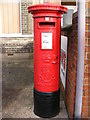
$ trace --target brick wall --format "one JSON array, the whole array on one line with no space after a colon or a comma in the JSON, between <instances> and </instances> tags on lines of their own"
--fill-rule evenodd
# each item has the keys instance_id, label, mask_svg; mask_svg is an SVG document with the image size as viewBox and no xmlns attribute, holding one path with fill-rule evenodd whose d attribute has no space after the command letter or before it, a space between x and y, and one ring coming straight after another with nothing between
<instances>
[{"instance_id":1,"label":"brick wall","mask_svg":"<svg viewBox=\"0 0 90 120\"><path fill-rule=\"evenodd\" d=\"M29 38L25 37L27 38L19 37L14 37L16 38L12 37L8 38L10 37L6 38L1 38L2 46L2 53L12 54L13 53L26 53L33 52L33 38Z\"/></svg>"},{"instance_id":2,"label":"brick wall","mask_svg":"<svg viewBox=\"0 0 90 120\"><path fill-rule=\"evenodd\" d=\"M77 57L78 49L77 51L78 37L78 15L77 13L73 14L72 25L73 26L67 29L63 29L62 31L62 35L66 35L68 38L68 43L67 60L67 73L66 86L66 90L65 92L62 84L62 92L63 90L66 105L69 117L73 117L74 116L75 108L75 104L76 88L76 84L77 68ZM82 118L90 117L90 82L89 84L90 80L90 16L87 14L90 12L85 11L87 12L86 17L86 21L85 25L86 29L85 36L85 55L84 68L83 89L82 107ZM87 4L89 4L87 8L89 8L90 6L90 2Z\"/></svg>"},{"instance_id":3,"label":"brick wall","mask_svg":"<svg viewBox=\"0 0 90 120\"><path fill-rule=\"evenodd\" d=\"M74 116L75 102L75 96L76 82L77 66L77 44L78 30L77 32L78 26L78 20L77 13L74 13L73 16L72 22L72 26L65 29L66 28L62 29L62 30L61 34L66 36L68 37L68 41L67 56L67 75L66 86L66 90L65 92L63 88L63 91L65 99L65 102L66 104L69 117L72 118Z\"/></svg>"},{"instance_id":4,"label":"brick wall","mask_svg":"<svg viewBox=\"0 0 90 120\"><path fill-rule=\"evenodd\" d=\"M84 75L83 90L83 94L82 109L82 117L90 117L90 18L88 8L90 9L90 2L87 2L86 5L86 26L85 41L85 56L84 71Z\"/></svg>"},{"instance_id":5,"label":"brick wall","mask_svg":"<svg viewBox=\"0 0 90 120\"><path fill-rule=\"evenodd\" d=\"M32 16L29 12L28 14L28 6L32 5L32 0L22 0L21 5L21 10L22 24L22 34L32 34L33 32L33 21Z\"/></svg>"}]
</instances>

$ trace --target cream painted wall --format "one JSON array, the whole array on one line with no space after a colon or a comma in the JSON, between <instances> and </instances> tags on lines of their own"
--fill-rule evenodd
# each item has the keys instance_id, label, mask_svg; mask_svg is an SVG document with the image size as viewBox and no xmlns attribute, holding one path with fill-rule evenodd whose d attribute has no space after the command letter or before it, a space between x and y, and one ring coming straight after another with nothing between
<instances>
[{"instance_id":1,"label":"cream painted wall","mask_svg":"<svg viewBox=\"0 0 90 120\"><path fill-rule=\"evenodd\" d=\"M51 3L60 4L61 4L61 0L47 0L47 2Z\"/></svg>"},{"instance_id":2,"label":"cream painted wall","mask_svg":"<svg viewBox=\"0 0 90 120\"><path fill-rule=\"evenodd\" d=\"M40 0L33 0L33 6L35 4L39 4L40 2Z\"/></svg>"},{"instance_id":3,"label":"cream painted wall","mask_svg":"<svg viewBox=\"0 0 90 120\"><path fill-rule=\"evenodd\" d=\"M46 2L58 4L61 4L61 0L33 0L33 4L37 4Z\"/></svg>"}]
</instances>

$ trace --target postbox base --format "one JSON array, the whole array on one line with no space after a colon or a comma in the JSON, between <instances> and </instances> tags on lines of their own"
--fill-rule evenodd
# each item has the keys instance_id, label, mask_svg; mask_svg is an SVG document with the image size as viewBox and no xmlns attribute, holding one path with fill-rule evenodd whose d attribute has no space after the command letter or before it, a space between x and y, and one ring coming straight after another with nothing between
<instances>
[{"instance_id":1,"label":"postbox base","mask_svg":"<svg viewBox=\"0 0 90 120\"><path fill-rule=\"evenodd\" d=\"M56 116L60 111L60 89L57 91L48 93L38 92L38 91L34 89L34 113L38 116L44 118L50 118Z\"/></svg>"}]
</instances>

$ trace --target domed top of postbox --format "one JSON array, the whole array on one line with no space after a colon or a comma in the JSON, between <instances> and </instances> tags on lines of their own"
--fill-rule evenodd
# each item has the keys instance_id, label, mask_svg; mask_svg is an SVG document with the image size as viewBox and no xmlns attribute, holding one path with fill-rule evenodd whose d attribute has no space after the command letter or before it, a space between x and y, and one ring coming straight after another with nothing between
<instances>
[{"instance_id":1,"label":"domed top of postbox","mask_svg":"<svg viewBox=\"0 0 90 120\"><path fill-rule=\"evenodd\" d=\"M42 14L40 15L43 16L45 15L46 17L45 13L49 14L48 13L50 14L51 12L53 16L54 13L62 14L67 12L67 8L63 6L57 4L47 3L43 3L45 4L41 4L33 5L28 7L28 12L36 16ZM36 14L37 14L38 15L36 15Z\"/></svg>"}]
</instances>

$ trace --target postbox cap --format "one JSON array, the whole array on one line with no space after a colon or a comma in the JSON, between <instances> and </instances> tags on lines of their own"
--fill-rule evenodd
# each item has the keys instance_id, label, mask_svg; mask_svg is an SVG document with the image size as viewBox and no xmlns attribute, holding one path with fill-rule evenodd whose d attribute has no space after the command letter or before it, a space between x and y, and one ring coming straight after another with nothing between
<instances>
[{"instance_id":1,"label":"postbox cap","mask_svg":"<svg viewBox=\"0 0 90 120\"><path fill-rule=\"evenodd\" d=\"M47 3L43 3L45 4L41 4L33 5L28 7L28 12L31 12L33 14L37 12L40 12L45 11L43 12L47 11L45 12L49 11L53 11L51 12L55 11L53 12L57 11L55 12L60 12L60 14L66 13L67 12L67 8L63 6L57 4Z\"/></svg>"}]
</instances>

